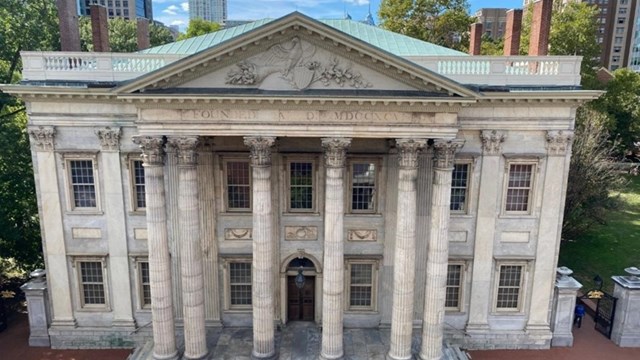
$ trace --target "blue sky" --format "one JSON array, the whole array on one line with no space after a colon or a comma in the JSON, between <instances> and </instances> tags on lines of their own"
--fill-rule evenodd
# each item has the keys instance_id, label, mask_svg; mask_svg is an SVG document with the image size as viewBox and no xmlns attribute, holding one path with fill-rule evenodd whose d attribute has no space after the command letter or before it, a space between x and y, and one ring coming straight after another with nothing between
<instances>
[{"instance_id":1,"label":"blue sky","mask_svg":"<svg viewBox=\"0 0 640 360\"><path fill-rule=\"evenodd\" d=\"M363 20L367 14L370 6L377 23L377 11L381 0L228 0L228 19L240 19L255 20L268 17L276 18L297 10L314 18L325 19L344 18L345 9L355 20ZM169 25L178 25L183 31L189 21L188 0L153 0L153 7L154 19ZM483 7L494 7L517 8L522 6L522 0L469 0L472 12Z\"/></svg>"}]
</instances>

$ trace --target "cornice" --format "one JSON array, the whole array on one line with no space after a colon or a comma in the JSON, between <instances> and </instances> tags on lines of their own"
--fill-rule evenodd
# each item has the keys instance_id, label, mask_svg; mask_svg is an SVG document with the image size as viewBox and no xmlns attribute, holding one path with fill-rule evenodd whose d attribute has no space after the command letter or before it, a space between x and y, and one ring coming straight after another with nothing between
<instances>
[{"instance_id":1,"label":"cornice","mask_svg":"<svg viewBox=\"0 0 640 360\"><path fill-rule=\"evenodd\" d=\"M487 106L485 105L497 106L530 105L542 104L546 106L550 105L563 106L576 106L598 98L604 93L602 91L582 90L570 90L566 91L525 91L483 93L477 99L477 106Z\"/></svg>"}]
</instances>

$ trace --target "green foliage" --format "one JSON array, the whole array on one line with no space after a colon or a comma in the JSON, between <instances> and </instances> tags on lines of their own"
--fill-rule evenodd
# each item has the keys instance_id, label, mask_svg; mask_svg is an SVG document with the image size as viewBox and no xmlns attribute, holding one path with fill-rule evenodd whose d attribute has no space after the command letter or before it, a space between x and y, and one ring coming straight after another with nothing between
<instances>
[{"instance_id":1,"label":"green foliage","mask_svg":"<svg viewBox=\"0 0 640 360\"><path fill-rule=\"evenodd\" d=\"M109 43L112 52L134 52L138 51L137 42L137 22L134 20L126 20L122 18L114 18L108 20L109 34ZM151 23L149 26L150 46L159 46L173 41L173 37L167 28ZM80 29L81 47L82 51L93 51L93 46L92 31L90 17L84 16L79 19Z\"/></svg>"},{"instance_id":2,"label":"green foliage","mask_svg":"<svg viewBox=\"0 0 640 360\"><path fill-rule=\"evenodd\" d=\"M201 19L195 18L197 19L191 19L187 28L186 33L180 35L177 40L179 41L198 36L203 35L220 30L221 28L220 24L213 22Z\"/></svg>"},{"instance_id":3,"label":"green foliage","mask_svg":"<svg viewBox=\"0 0 640 360\"><path fill-rule=\"evenodd\" d=\"M589 105L585 105L577 109L575 135L569 173L563 224L563 237L573 239L577 238L594 225L604 223L607 213L619 207L619 202L613 197L608 196L611 192L619 190L625 185L624 179L616 167L612 156L615 151L615 143L609 142L609 134L606 129L608 118L607 114L599 112Z\"/></svg>"},{"instance_id":4,"label":"green foliage","mask_svg":"<svg viewBox=\"0 0 640 360\"><path fill-rule=\"evenodd\" d=\"M504 38L500 38L495 40L485 34L482 38L480 54L489 56L493 55L494 56L502 56L504 53L503 49L504 47Z\"/></svg>"},{"instance_id":5,"label":"green foliage","mask_svg":"<svg viewBox=\"0 0 640 360\"><path fill-rule=\"evenodd\" d=\"M599 11L597 6L582 2L576 3L573 2L566 5L562 11L557 11L553 14L549 41L550 47L549 55L578 55L583 57L581 67L582 82L584 87L592 88L596 87L597 81L595 75L596 59L600 52L600 47L597 41L597 29L598 25L594 20Z\"/></svg>"},{"instance_id":6,"label":"green foliage","mask_svg":"<svg viewBox=\"0 0 640 360\"><path fill-rule=\"evenodd\" d=\"M382 0L378 13L381 23L381 27L394 32L399 33L453 49L467 52L469 44L469 26L474 22L474 18L468 15L469 4L467 0Z\"/></svg>"},{"instance_id":7,"label":"green foliage","mask_svg":"<svg viewBox=\"0 0 640 360\"><path fill-rule=\"evenodd\" d=\"M640 142L640 74L625 68L617 70L613 73L614 77L605 87L606 93L600 98L594 102L594 107L603 112L607 113L609 116L604 123L608 131L619 140L619 145L617 149L616 156L622 156L627 155L629 151L634 148L634 143Z\"/></svg>"},{"instance_id":8,"label":"green foliage","mask_svg":"<svg viewBox=\"0 0 640 360\"><path fill-rule=\"evenodd\" d=\"M520 45L519 52L520 55L527 55L529 50L531 30L531 27L533 19L533 2L530 2L524 10L521 29Z\"/></svg>"}]
</instances>

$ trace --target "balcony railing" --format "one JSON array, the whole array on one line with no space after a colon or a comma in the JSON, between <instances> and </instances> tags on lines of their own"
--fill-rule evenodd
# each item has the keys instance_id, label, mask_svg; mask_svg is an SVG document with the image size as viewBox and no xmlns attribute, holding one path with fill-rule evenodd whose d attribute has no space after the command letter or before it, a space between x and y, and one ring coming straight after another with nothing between
<instances>
[{"instance_id":1,"label":"balcony railing","mask_svg":"<svg viewBox=\"0 0 640 360\"><path fill-rule=\"evenodd\" d=\"M580 84L580 70L581 56L539 56L535 57L523 56L477 56L471 57L449 56L434 56L432 57L407 57L407 59L434 72L463 84L498 86L576 86ZM55 80L62 81L85 81L116 82L132 79L165 66L185 56L185 55L118 53L66 52L22 52L23 66L23 79L33 81Z\"/></svg>"}]
</instances>

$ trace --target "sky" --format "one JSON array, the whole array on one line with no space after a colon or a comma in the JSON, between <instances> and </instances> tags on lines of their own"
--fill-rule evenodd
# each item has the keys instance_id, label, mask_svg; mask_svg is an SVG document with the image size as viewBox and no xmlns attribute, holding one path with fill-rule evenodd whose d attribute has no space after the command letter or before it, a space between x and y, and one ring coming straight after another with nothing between
<instances>
[{"instance_id":1,"label":"sky","mask_svg":"<svg viewBox=\"0 0 640 360\"><path fill-rule=\"evenodd\" d=\"M370 8L377 25L377 12L381 0L228 0L228 20L255 20L265 18L277 18L294 11L298 11L311 17L321 19L337 19L344 18L346 12L355 20L364 20ZM169 25L178 25L183 32L189 20L189 9L188 0L152 0L154 19ZM516 8L522 7L522 0L469 0L472 14L476 10L483 7L493 7Z\"/></svg>"}]
</instances>

